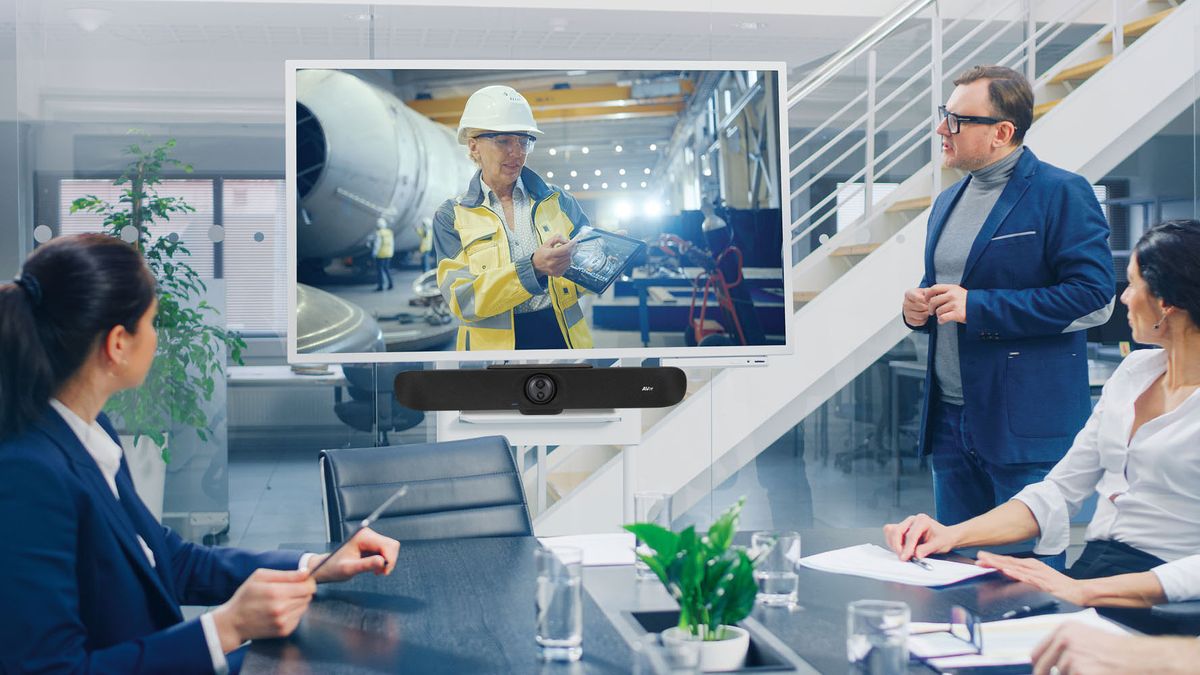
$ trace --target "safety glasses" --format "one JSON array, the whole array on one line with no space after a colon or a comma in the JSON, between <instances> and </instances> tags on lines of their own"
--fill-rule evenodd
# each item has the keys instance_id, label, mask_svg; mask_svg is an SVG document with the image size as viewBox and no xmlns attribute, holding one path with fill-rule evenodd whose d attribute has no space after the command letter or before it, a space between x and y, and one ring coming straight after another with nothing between
<instances>
[{"instance_id":1,"label":"safety glasses","mask_svg":"<svg viewBox=\"0 0 1200 675\"><path fill-rule=\"evenodd\" d=\"M499 147L507 151L517 151L527 153L532 149L536 140L532 135L521 133L499 132L489 132L478 134L475 138L487 139Z\"/></svg>"}]
</instances>

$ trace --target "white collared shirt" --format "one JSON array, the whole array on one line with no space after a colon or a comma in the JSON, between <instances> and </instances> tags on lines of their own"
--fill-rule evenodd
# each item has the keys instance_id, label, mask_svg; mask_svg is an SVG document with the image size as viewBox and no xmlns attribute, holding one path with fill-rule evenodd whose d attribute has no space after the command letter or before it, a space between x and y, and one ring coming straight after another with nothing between
<instances>
[{"instance_id":1,"label":"white collared shirt","mask_svg":"<svg viewBox=\"0 0 1200 675\"><path fill-rule=\"evenodd\" d=\"M501 199L496 193L481 177L480 182L483 187L487 204L494 209L509 228L507 237L509 244L511 260L529 259L541 245L532 221L532 202L520 177L515 182L512 193L514 223L508 223L502 207ZM543 292L534 295L514 308L514 312L518 314L541 310L551 306L549 294Z\"/></svg>"},{"instance_id":2,"label":"white collared shirt","mask_svg":"<svg viewBox=\"0 0 1200 675\"><path fill-rule=\"evenodd\" d=\"M1166 371L1167 359L1163 350L1138 350L1128 356L1105 385L1099 402L1064 458L1051 471L1044 481L1026 487L1014 497L1029 506L1042 531L1035 553L1062 552L1069 542L1069 520L1093 491L1099 493L1097 508L1085 534L1088 540L1117 540L1168 562L1153 569L1170 602L1200 598L1200 391L1195 392L1175 409L1144 423L1130 440L1136 399Z\"/></svg>"}]
</instances>

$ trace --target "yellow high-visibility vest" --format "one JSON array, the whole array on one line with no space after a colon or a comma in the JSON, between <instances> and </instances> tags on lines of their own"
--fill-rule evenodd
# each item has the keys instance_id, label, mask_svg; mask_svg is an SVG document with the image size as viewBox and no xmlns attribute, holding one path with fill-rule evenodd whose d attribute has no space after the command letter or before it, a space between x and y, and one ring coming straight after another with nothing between
<instances>
[{"instance_id":1,"label":"yellow high-visibility vest","mask_svg":"<svg viewBox=\"0 0 1200 675\"><path fill-rule=\"evenodd\" d=\"M391 258L394 254L394 233L390 228L386 227L376 229L376 236L379 237L379 246L376 255L377 258Z\"/></svg>"},{"instance_id":2,"label":"yellow high-visibility vest","mask_svg":"<svg viewBox=\"0 0 1200 675\"><path fill-rule=\"evenodd\" d=\"M486 206L468 207L456 202L454 206L454 227L463 246L456 256L439 260L437 274L438 284L452 311L462 322L457 335L457 349L463 351L515 349L514 308L532 296L518 276L517 268L511 258L506 227L501 216ZM559 328L569 348L593 348L593 340L579 304L580 287L565 278L548 277L548 291ZM534 204L534 228L540 243L558 233L568 239L576 227L560 206L557 191Z\"/></svg>"}]
</instances>

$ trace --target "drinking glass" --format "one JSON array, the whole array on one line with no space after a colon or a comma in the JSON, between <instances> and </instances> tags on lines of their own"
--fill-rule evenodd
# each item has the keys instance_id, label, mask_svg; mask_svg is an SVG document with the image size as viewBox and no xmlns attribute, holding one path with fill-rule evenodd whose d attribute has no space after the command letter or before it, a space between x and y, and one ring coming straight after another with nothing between
<instances>
[{"instance_id":1,"label":"drinking glass","mask_svg":"<svg viewBox=\"0 0 1200 675\"><path fill-rule=\"evenodd\" d=\"M801 544L800 535L793 531L760 531L752 534L750 554L756 559L755 576L758 586L757 601L769 606L791 606L797 602L798 592L798 579L797 568L801 554Z\"/></svg>"},{"instance_id":2,"label":"drinking glass","mask_svg":"<svg viewBox=\"0 0 1200 675\"><path fill-rule=\"evenodd\" d=\"M638 523L653 523L670 530L672 520L670 495L662 492L635 492L634 497L634 520ZM657 579L656 575L649 568L639 557L635 562L635 572L638 579ZM637 540L636 549L639 554L652 555L652 551L641 541Z\"/></svg>"},{"instance_id":3,"label":"drinking glass","mask_svg":"<svg viewBox=\"0 0 1200 675\"><path fill-rule=\"evenodd\" d=\"M535 629L537 642L542 659L548 661L577 661L582 655L582 551L579 547L538 548L534 552L537 575L535 605L536 611Z\"/></svg>"},{"instance_id":4,"label":"drinking glass","mask_svg":"<svg viewBox=\"0 0 1200 675\"><path fill-rule=\"evenodd\" d=\"M861 600L849 604L847 611L847 655L853 672L868 675L900 675L908 671L908 639L910 610L906 603L874 600Z\"/></svg>"},{"instance_id":5,"label":"drinking glass","mask_svg":"<svg viewBox=\"0 0 1200 675\"><path fill-rule=\"evenodd\" d=\"M700 675L700 639L696 636L662 638L657 634L645 634L634 644L634 675Z\"/></svg>"}]
</instances>

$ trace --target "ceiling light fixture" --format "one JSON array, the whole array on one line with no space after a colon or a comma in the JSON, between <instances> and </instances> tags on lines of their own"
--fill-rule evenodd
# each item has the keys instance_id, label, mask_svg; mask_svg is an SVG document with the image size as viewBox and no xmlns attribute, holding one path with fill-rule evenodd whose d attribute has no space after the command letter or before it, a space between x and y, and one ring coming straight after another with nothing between
<instances>
[{"instance_id":1,"label":"ceiling light fixture","mask_svg":"<svg viewBox=\"0 0 1200 675\"><path fill-rule=\"evenodd\" d=\"M110 10L96 8L84 7L82 8L74 8L67 10L67 14L76 25L86 32L94 32L108 22L112 15Z\"/></svg>"}]
</instances>

